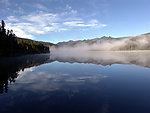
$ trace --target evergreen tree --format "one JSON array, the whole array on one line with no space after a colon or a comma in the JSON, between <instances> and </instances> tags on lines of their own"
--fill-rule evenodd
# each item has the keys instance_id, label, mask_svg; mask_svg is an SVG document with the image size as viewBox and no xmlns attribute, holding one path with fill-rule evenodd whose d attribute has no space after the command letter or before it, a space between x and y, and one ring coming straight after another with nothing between
<instances>
[{"instance_id":1,"label":"evergreen tree","mask_svg":"<svg viewBox=\"0 0 150 113\"><path fill-rule=\"evenodd\" d=\"M0 56L9 56L16 55L27 54L40 53L44 53L49 52L49 47L44 45L40 42L26 39L18 38L13 32L13 30L6 30L5 27L5 22L2 20L0 24Z\"/></svg>"},{"instance_id":2,"label":"evergreen tree","mask_svg":"<svg viewBox=\"0 0 150 113\"><path fill-rule=\"evenodd\" d=\"M5 23L3 19L1 22L1 29L2 35L5 35L6 34Z\"/></svg>"}]
</instances>

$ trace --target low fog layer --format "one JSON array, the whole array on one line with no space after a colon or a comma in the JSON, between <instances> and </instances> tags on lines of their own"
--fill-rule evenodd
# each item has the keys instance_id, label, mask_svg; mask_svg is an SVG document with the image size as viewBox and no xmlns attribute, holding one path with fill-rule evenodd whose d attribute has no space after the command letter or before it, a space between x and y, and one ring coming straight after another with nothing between
<instances>
[{"instance_id":1,"label":"low fog layer","mask_svg":"<svg viewBox=\"0 0 150 113\"><path fill-rule=\"evenodd\" d=\"M115 38L108 37L104 37L95 39L79 41L73 41L58 43L58 45L57 47L55 46L51 48L51 51L54 52L67 52L84 51L112 51L129 50L150 50L150 32L149 34L145 34L134 37Z\"/></svg>"},{"instance_id":2,"label":"low fog layer","mask_svg":"<svg viewBox=\"0 0 150 113\"><path fill-rule=\"evenodd\" d=\"M69 62L74 63L72 62L85 63L100 64L104 65L119 64L134 64L143 66L148 67L150 67L150 59L149 61L150 55L150 33L146 33L148 34L145 34L134 37L115 38L107 37L98 38L89 40L77 41L62 42L57 44L57 46L53 46L51 49L51 60L56 60L62 62Z\"/></svg>"},{"instance_id":3,"label":"low fog layer","mask_svg":"<svg viewBox=\"0 0 150 113\"><path fill-rule=\"evenodd\" d=\"M50 57L51 60L54 61L64 62L77 63L84 63L99 64L104 65L121 64L134 64L146 67L150 67L150 51L131 51L133 52L127 51L126 52L120 51L84 51L80 52L81 51L77 52L67 53L59 52L61 53L55 52L53 52Z\"/></svg>"}]
</instances>

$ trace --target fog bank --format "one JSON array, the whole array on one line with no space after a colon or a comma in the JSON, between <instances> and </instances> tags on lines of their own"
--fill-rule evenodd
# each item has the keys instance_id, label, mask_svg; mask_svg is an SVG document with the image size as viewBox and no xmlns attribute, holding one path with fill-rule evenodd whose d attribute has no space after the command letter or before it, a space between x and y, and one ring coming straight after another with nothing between
<instances>
[{"instance_id":1,"label":"fog bank","mask_svg":"<svg viewBox=\"0 0 150 113\"><path fill-rule=\"evenodd\" d=\"M150 51L131 51L133 52L128 51L124 52L126 51L85 51L81 52L76 52L69 54L70 53L65 54L61 53L55 53L51 54L51 55L50 59L54 61L64 62L75 63L82 63L99 64L104 65L121 64L133 64L146 67L150 67Z\"/></svg>"},{"instance_id":2,"label":"fog bank","mask_svg":"<svg viewBox=\"0 0 150 113\"><path fill-rule=\"evenodd\" d=\"M90 51L116 51L133 50L150 50L150 34L145 34L143 35L142 35L134 37L115 38L108 37L104 37L95 39L80 41L72 41L59 43L57 47L55 46L54 45L51 49L52 52L62 52L66 53L69 52Z\"/></svg>"}]
</instances>

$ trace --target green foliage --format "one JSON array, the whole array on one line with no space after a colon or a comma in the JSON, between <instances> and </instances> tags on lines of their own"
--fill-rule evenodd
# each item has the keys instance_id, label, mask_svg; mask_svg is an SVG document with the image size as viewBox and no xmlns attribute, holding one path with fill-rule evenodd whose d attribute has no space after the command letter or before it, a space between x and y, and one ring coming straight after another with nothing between
<instances>
[{"instance_id":1,"label":"green foliage","mask_svg":"<svg viewBox=\"0 0 150 113\"><path fill-rule=\"evenodd\" d=\"M5 28L5 24L3 20L1 21L0 30L0 56L10 56L17 55L28 54L41 53L45 53L49 52L49 46L45 46L43 43L36 41L25 39L20 38L16 37L16 36L13 32L13 30L6 30Z\"/></svg>"}]
</instances>

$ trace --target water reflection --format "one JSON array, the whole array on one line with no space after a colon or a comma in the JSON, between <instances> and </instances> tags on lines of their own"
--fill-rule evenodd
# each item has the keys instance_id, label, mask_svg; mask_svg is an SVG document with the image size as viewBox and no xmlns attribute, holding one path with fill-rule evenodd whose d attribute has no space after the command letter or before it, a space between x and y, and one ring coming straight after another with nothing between
<instances>
[{"instance_id":1,"label":"water reflection","mask_svg":"<svg viewBox=\"0 0 150 113\"><path fill-rule=\"evenodd\" d=\"M121 64L135 64L140 66L149 67L150 67L150 51L131 51L133 52L127 51L96 51L89 51L87 52L78 52L64 53L60 53L54 52L51 56L51 60L55 60L61 62L79 63L87 63L96 64L100 64L106 66L104 65Z\"/></svg>"},{"instance_id":2,"label":"water reflection","mask_svg":"<svg viewBox=\"0 0 150 113\"><path fill-rule=\"evenodd\" d=\"M76 54L70 54L70 55L54 53L50 55L49 54L31 55L9 58L1 58L0 63L0 69L1 78L0 76L1 86L1 92L7 92L9 86L9 93L0 95L0 113L11 113L12 111L18 113L34 113L32 112L41 113L105 113L150 113L150 97L149 99L150 91L150 77L149 75L150 71L149 58L150 54L148 51L146 52L99 52L93 51L93 52L80 53L80 55ZM15 82L14 84L9 85L8 86L9 82ZM137 64L135 65L129 65L131 64Z\"/></svg>"},{"instance_id":3,"label":"water reflection","mask_svg":"<svg viewBox=\"0 0 150 113\"><path fill-rule=\"evenodd\" d=\"M7 94L8 88L8 83L9 83L15 82L15 80L18 76L18 72L22 70L23 72L25 68L28 68L33 66L37 66L41 64L46 63L49 59L50 58L49 54L40 54L38 55L30 55L15 57L0 58L0 93L6 92Z\"/></svg>"},{"instance_id":4,"label":"water reflection","mask_svg":"<svg viewBox=\"0 0 150 113\"><path fill-rule=\"evenodd\" d=\"M55 62L50 65L48 65L49 69L43 69L40 71L36 69L26 70L25 71L25 72L20 74L20 76L17 80L17 84L19 84L11 87L13 88L10 90L22 90L34 92L38 93L39 92L59 91L63 91L68 92L69 95L71 91L73 95L75 92L79 92L79 91L78 87L83 85L87 83L90 84L96 84L100 82L102 78L103 79L109 77L103 74L99 74L97 68L93 70L93 71L90 70L85 72L82 70L80 70L76 69L76 74L75 71L74 73L72 69L76 67L76 65L72 66L71 64L64 64L63 67L59 63ZM81 68L79 69L85 68L83 69L89 68L85 65L81 65L83 66L77 65ZM59 68L53 67L53 65L61 66ZM43 68L46 68L44 65ZM24 84L22 85L18 85L20 84ZM94 71L95 70L95 72L92 72ZM58 71L59 69L59 73Z\"/></svg>"},{"instance_id":5,"label":"water reflection","mask_svg":"<svg viewBox=\"0 0 150 113\"><path fill-rule=\"evenodd\" d=\"M14 82L17 77L23 73L27 72L27 70L24 71L24 69L40 65L46 63L54 62L55 61L73 63L81 63L96 64L100 64L104 66L108 65L117 64L135 64L140 66L149 67L150 67L150 51L144 51L124 52L110 52L88 51L90 52L74 53L69 54L58 53L46 54L30 55L7 58L0 58L0 93L6 92L7 94L8 88L8 84ZM61 75L60 77L58 73L54 75L50 75L48 71L48 73L43 73L37 72L39 73L35 74L34 75L36 79L36 75L42 75L47 74L49 78L54 79L55 81L67 79L64 81L70 82L74 82L72 81L80 82L85 80L83 79L88 79L89 77L91 81L98 80L97 77L102 78L105 76L99 75L92 76L92 77L88 75L89 76L81 76L81 75L73 77L71 76L69 76L73 73L69 74L64 73L64 76L61 71ZM27 78L30 80L26 80L24 77L24 81L31 81L33 76L29 77L31 78ZM49 90L54 88L48 88ZM33 86L32 88L29 89L33 89Z\"/></svg>"}]
</instances>

